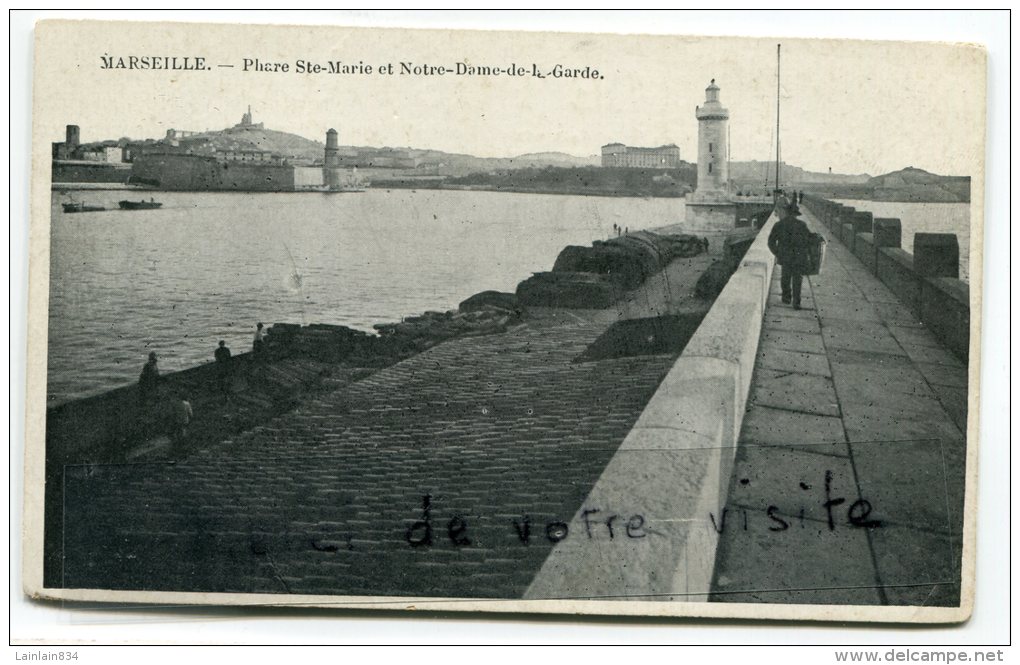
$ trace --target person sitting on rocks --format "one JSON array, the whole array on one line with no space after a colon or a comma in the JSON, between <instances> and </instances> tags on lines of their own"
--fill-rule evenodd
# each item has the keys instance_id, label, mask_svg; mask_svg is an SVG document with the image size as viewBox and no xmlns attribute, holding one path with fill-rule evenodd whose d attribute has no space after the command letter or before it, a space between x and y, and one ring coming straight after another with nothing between
<instances>
[{"instance_id":1,"label":"person sitting on rocks","mask_svg":"<svg viewBox=\"0 0 1020 665\"><path fill-rule=\"evenodd\" d=\"M225 393L229 392L230 384L230 360L232 355L230 350L226 345L224 340L220 340L218 348L215 350L214 355L218 370L221 391Z\"/></svg>"},{"instance_id":2,"label":"person sitting on rocks","mask_svg":"<svg viewBox=\"0 0 1020 665\"><path fill-rule=\"evenodd\" d=\"M265 337L266 333L262 322L258 322L255 334L253 340L253 355L257 357L261 356L265 350Z\"/></svg>"},{"instance_id":3,"label":"person sitting on rocks","mask_svg":"<svg viewBox=\"0 0 1020 665\"><path fill-rule=\"evenodd\" d=\"M782 303L788 304L792 303L794 309L801 310L801 294L803 275L810 270L809 252L813 236L804 222L798 218L800 211L796 201L785 198L779 200L777 208L780 219L773 227L768 240L768 247L775 256L781 268Z\"/></svg>"},{"instance_id":4,"label":"person sitting on rocks","mask_svg":"<svg viewBox=\"0 0 1020 665\"><path fill-rule=\"evenodd\" d=\"M187 429L193 416L193 409L186 397L182 397L173 401L173 425L172 438L176 441L181 441L187 436Z\"/></svg>"},{"instance_id":5,"label":"person sitting on rocks","mask_svg":"<svg viewBox=\"0 0 1020 665\"><path fill-rule=\"evenodd\" d=\"M157 356L156 352L149 352L148 361L144 366L139 379L139 392L141 403L149 403L157 396L157 392L159 380L159 371L157 363Z\"/></svg>"}]
</instances>

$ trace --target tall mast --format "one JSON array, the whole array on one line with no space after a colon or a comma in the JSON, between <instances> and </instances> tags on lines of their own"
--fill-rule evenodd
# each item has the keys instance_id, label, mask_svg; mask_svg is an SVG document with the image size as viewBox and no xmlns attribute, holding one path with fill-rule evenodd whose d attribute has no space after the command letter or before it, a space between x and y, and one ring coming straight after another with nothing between
<instances>
[{"instance_id":1,"label":"tall mast","mask_svg":"<svg viewBox=\"0 0 1020 665\"><path fill-rule=\"evenodd\" d=\"M778 196L780 177L779 169L780 169L780 90L781 64L781 44L777 44L777 90L776 133L776 161L775 188L776 196Z\"/></svg>"}]
</instances>

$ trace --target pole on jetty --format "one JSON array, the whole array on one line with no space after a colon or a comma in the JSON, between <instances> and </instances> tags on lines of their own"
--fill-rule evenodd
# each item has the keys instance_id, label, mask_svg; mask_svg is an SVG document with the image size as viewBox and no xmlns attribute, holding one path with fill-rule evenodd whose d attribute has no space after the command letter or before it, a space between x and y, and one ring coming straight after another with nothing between
<instances>
[{"instance_id":1,"label":"pole on jetty","mask_svg":"<svg viewBox=\"0 0 1020 665\"><path fill-rule=\"evenodd\" d=\"M781 68L781 44L777 44L777 85L776 138L776 169L775 178L774 199L778 201L780 177L780 94Z\"/></svg>"}]
</instances>

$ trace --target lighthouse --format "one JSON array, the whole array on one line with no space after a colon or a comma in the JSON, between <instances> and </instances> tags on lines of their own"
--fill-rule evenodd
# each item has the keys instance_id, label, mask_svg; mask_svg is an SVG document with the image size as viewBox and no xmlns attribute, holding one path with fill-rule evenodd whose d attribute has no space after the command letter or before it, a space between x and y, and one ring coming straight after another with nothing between
<instances>
[{"instance_id":1,"label":"lighthouse","mask_svg":"<svg viewBox=\"0 0 1020 665\"><path fill-rule=\"evenodd\" d=\"M326 145L324 155L324 163L327 168L334 168L339 166L338 132L331 127L326 134Z\"/></svg>"},{"instance_id":2,"label":"lighthouse","mask_svg":"<svg viewBox=\"0 0 1020 665\"><path fill-rule=\"evenodd\" d=\"M695 115L698 122L698 174L696 190L688 195L683 226L686 232L709 239L709 252L714 254L723 252L725 239L733 234L737 225L737 205L729 184L728 159L728 130L729 112L719 100L720 89L713 78L706 90L706 98L704 104L696 106Z\"/></svg>"},{"instance_id":3,"label":"lighthouse","mask_svg":"<svg viewBox=\"0 0 1020 665\"><path fill-rule=\"evenodd\" d=\"M706 99L704 105L696 107L696 117L698 121L698 177L696 194L700 194L704 197L728 196L728 128L729 112L719 101L719 87L713 78L706 90Z\"/></svg>"}]
</instances>

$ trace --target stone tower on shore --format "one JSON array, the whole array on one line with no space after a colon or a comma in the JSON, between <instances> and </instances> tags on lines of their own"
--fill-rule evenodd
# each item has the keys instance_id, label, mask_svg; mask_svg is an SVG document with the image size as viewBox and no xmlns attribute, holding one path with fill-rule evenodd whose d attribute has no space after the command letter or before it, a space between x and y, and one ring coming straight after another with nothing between
<instances>
[{"instance_id":1,"label":"stone tower on shore","mask_svg":"<svg viewBox=\"0 0 1020 665\"><path fill-rule=\"evenodd\" d=\"M719 89L713 78L706 90L706 100L702 106L697 106L695 114L699 124L698 143L698 178L696 190L687 197L684 225L686 232L709 238L710 253L722 253L725 236L732 234L736 226L736 202L730 187L728 171L728 128L729 112L719 101Z\"/></svg>"},{"instance_id":2,"label":"stone tower on shore","mask_svg":"<svg viewBox=\"0 0 1020 665\"><path fill-rule=\"evenodd\" d=\"M330 189L335 189L339 187L340 183L340 165L338 139L338 131L330 127L326 134L326 145L324 153L323 184Z\"/></svg>"},{"instance_id":3,"label":"stone tower on shore","mask_svg":"<svg viewBox=\"0 0 1020 665\"><path fill-rule=\"evenodd\" d=\"M324 163L327 168L335 168L339 166L338 132L331 127L326 134L326 144L324 158Z\"/></svg>"}]
</instances>

